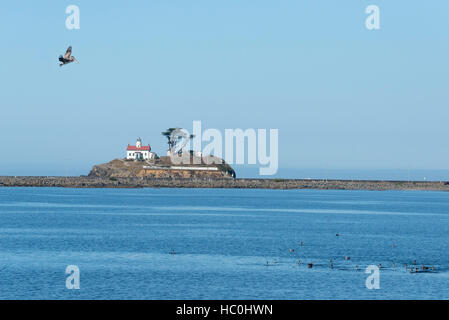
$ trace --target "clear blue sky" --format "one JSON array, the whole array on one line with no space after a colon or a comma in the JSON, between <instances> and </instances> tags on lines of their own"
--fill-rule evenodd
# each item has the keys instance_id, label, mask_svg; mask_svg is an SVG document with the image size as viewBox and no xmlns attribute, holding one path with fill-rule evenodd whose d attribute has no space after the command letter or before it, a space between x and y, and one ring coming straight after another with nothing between
<instances>
[{"instance_id":1,"label":"clear blue sky","mask_svg":"<svg viewBox=\"0 0 449 320\"><path fill-rule=\"evenodd\" d=\"M449 170L449 0L420 1L398 0L393 1L275 0L243 1L239 0L213 1L208 0L110 1L31 1L0 1L0 175L87 174L92 165L125 156L124 147L139 135L160 155L166 151L166 143L160 132L174 125L191 129L193 120L201 120L204 128L279 128L279 162L281 170L307 169L328 170ZM371 32L365 28L365 7L370 4L380 5L381 30ZM81 30L65 29L65 8L71 4L79 5L81 12ZM69 45L73 45L73 55L81 62L60 68L57 59Z\"/></svg>"}]
</instances>

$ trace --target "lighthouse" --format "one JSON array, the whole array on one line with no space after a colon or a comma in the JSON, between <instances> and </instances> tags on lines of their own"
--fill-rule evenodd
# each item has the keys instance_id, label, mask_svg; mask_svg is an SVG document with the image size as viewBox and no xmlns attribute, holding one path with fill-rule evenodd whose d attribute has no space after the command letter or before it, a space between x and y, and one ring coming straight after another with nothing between
<instances>
[{"instance_id":1,"label":"lighthouse","mask_svg":"<svg viewBox=\"0 0 449 320\"><path fill-rule=\"evenodd\" d=\"M149 160L154 158L155 154L151 152L151 148L149 144L147 146L143 146L142 143L142 139L139 137L136 142L135 146L133 146L128 144L126 151L126 159L129 160Z\"/></svg>"}]
</instances>

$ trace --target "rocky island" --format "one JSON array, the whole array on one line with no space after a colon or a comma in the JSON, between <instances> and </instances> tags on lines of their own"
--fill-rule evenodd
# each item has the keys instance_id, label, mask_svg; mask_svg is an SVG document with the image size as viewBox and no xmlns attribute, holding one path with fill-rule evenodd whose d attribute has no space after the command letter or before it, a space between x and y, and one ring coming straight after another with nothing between
<instances>
[{"instance_id":1,"label":"rocky island","mask_svg":"<svg viewBox=\"0 0 449 320\"><path fill-rule=\"evenodd\" d=\"M218 179L235 178L235 171L229 165L219 158L211 157L205 157L197 158L194 156L190 156L191 161L187 164L173 165L169 156L165 156L149 161L138 161L123 159L116 159L104 164L94 166L88 176L92 178L120 179L125 178L144 178L157 179L164 178L175 179L198 178L207 178Z\"/></svg>"}]
</instances>

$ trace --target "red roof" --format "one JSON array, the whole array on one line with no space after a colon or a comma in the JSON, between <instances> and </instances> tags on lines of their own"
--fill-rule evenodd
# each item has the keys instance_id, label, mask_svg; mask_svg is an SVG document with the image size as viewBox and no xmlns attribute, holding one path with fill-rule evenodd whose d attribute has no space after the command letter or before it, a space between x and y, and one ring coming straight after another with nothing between
<instances>
[{"instance_id":1,"label":"red roof","mask_svg":"<svg viewBox=\"0 0 449 320\"><path fill-rule=\"evenodd\" d=\"M151 149L150 145L146 146L143 146L139 148L135 146L128 145L127 147L127 151L150 151Z\"/></svg>"}]
</instances>

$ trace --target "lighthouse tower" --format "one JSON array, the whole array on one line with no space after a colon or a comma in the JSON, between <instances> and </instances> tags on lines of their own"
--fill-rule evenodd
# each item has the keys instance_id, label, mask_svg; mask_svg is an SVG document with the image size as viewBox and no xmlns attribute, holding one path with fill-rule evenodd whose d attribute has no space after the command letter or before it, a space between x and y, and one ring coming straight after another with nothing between
<instances>
[{"instance_id":1,"label":"lighthouse tower","mask_svg":"<svg viewBox=\"0 0 449 320\"><path fill-rule=\"evenodd\" d=\"M142 141L140 137L137 139L136 146L136 148L141 148L142 146Z\"/></svg>"}]
</instances>

